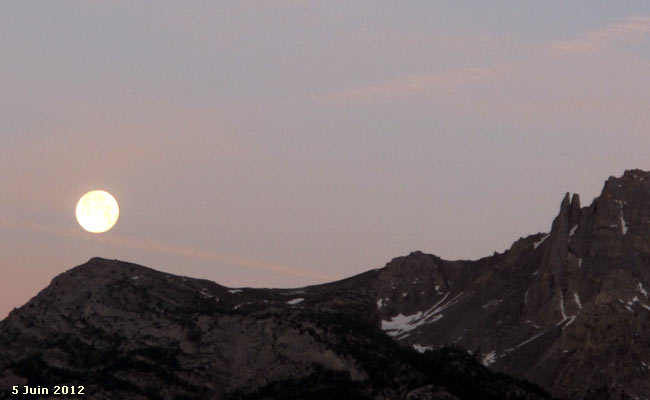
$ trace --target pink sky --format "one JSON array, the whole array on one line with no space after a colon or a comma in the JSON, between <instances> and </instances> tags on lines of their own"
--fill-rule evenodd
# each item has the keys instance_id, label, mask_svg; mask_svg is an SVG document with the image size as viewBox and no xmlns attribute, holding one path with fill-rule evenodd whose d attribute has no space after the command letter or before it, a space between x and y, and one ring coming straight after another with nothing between
<instances>
[{"instance_id":1,"label":"pink sky","mask_svg":"<svg viewBox=\"0 0 650 400\"><path fill-rule=\"evenodd\" d=\"M505 249L520 236L547 230L565 192L580 192L585 205L599 192L605 179L631 168L649 169L650 127L650 5L640 2L595 5L585 1L548 3L543 6L517 2L438 4L419 2L411 4L280 1L231 5L202 2L176 3L85 2L69 0L56 6L21 2L3 5L0 14L0 79L4 117L0 119L0 318L45 287L54 276L95 256L122 259L177 274L209 279L230 286L292 287L338 279L381 266L394 257L419 249L449 259L482 257ZM100 236L83 232L74 219L75 202L87 191L99 188L112 192L120 203L121 217L114 229Z\"/></svg>"}]
</instances>

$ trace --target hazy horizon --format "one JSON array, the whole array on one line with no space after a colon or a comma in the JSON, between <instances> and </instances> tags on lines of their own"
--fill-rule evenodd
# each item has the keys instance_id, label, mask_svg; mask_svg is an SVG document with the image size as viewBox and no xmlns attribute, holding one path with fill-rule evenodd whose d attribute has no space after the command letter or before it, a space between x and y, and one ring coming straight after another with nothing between
<instances>
[{"instance_id":1,"label":"hazy horizon","mask_svg":"<svg viewBox=\"0 0 650 400\"><path fill-rule=\"evenodd\" d=\"M418 250L450 259L475 259L503 251L521 236L548 231L565 192L579 193L584 207L599 193L606 178L634 168L650 170L647 150L650 146L650 2L634 1L599 4L586 1L533 3L510 2L456 2L452 4L278 0L261 3L216 4L206 1L145 3L69 0L53 3L7 2L0 5L0 81L2 85L0 129L0 199L0 318L35 295L56 275L94 257L115 258L182 275L213 280L226 286L295 287L344 278L385 264L390 259ZM108 190L119 200L121 215L116 227L104 234L87 233L75 222L75 204L84 193L94 189Z\"/></svg>"}]
</instances>

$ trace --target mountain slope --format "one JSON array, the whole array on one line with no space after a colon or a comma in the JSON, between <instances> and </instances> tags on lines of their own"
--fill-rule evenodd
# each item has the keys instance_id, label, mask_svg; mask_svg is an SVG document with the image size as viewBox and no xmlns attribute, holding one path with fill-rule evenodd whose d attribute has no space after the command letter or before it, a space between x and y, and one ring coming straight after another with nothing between
<instances>
[{"instance_id":1,"label":"mountain slope","mask_svg":"<svg viewBox=\"0 0 650 400\"><path fill-rule=\"evenodd\" d=\"M451 262L419 253L396 259L387 265L378 279L385 284L374 286L383 328L399 342L419 348L434 347L450 343L478 352L486 366L526 378L548 389L555 395L573 399L590 398L650 398L650 306L647 290L650 290L650 173L633 169L619 178L609 177L600 196L588 207L581 207L579 197L566 195L549 233L533 235L519 240L506 252L479 260Z\"/></svg>"},{"instance_id":2,"label":"mountain slope","mask_svg":"<svg viewBox=\"0 0 650 400\"><path fill-rule=\"evenodd\" d=\"M601 194L587 207L581 207L579 196L566 194L549 232L518 239L506 252L477 260L449 261L419 252L396 258L383 267L341 281L290 290L238 288L230 289L211 282L169 275L124 262L94 259L55 278L48 288L0 323L0 385L86 382L102 398L323 398L332 393L349 393L350 398L546 398L535 388L479 367L470 355L448 345L466 349L491 370L523 378L541 386L557 397L569 399L650 399L650 257L650 172L633 170L607 180Z\"/></svg>"},{"instance_id":3,"label":"mountain slope","mask_svg":"<svg viewBox=\"0 0 650 400\"><path fill-rule=\"evenodd\" d=\"M85 385L87 395L94 399L310 399L340 398L361 399L546 399L551 398L537 387L491 372L462 350L449 348L423 355L399 345L379 330L373 317L362 318L361 307L370 298L350 292L344 295L340 291L347 283L307 290L229 289L211 282L170 275L132 264L96 258L55 278L50 285L24 306L12 312L0 325L0 385L3 398L12 398L8 394L12 385L50 387L64 384Z\"/></svg>"}]
</instances>

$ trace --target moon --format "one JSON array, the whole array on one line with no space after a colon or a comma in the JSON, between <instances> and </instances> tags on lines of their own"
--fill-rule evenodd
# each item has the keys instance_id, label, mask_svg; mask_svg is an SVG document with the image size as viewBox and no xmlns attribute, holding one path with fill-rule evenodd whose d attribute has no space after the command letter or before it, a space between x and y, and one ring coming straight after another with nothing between
<instances>
[{"instance_id":1,"label":"moon","mask_svg":"<svg viewBox=\"0 0 650 400\"><path fill-rule=\"evenodd\" d=\"M102 233L111 229L117 221L119 216L119 207L115 198L108 192L101 190L93 190L83 195L78 202L76 208L76 214L77 220L83 229L89 232L96 233Z\"/></svg>"}]
</instances>

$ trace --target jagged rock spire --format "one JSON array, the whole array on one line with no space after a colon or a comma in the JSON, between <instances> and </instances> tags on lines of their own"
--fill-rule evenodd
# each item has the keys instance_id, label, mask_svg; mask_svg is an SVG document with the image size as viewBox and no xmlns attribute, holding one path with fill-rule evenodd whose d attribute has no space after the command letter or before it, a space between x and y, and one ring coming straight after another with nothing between
<instances>
[{"instance_id":1,"label":"jagged rock spire","mask_svg":"<svg viewBox=\"0 0 650 400\"><path fill-rule=\"evenodd\" d=\"M560 204L560 212L553 222L551 230L551 234L555 236L568 237L570 229L580 222L581 214L580 198L579 195L574 193L572 197L568 191Z\"/></svg>"}]
</instances>

